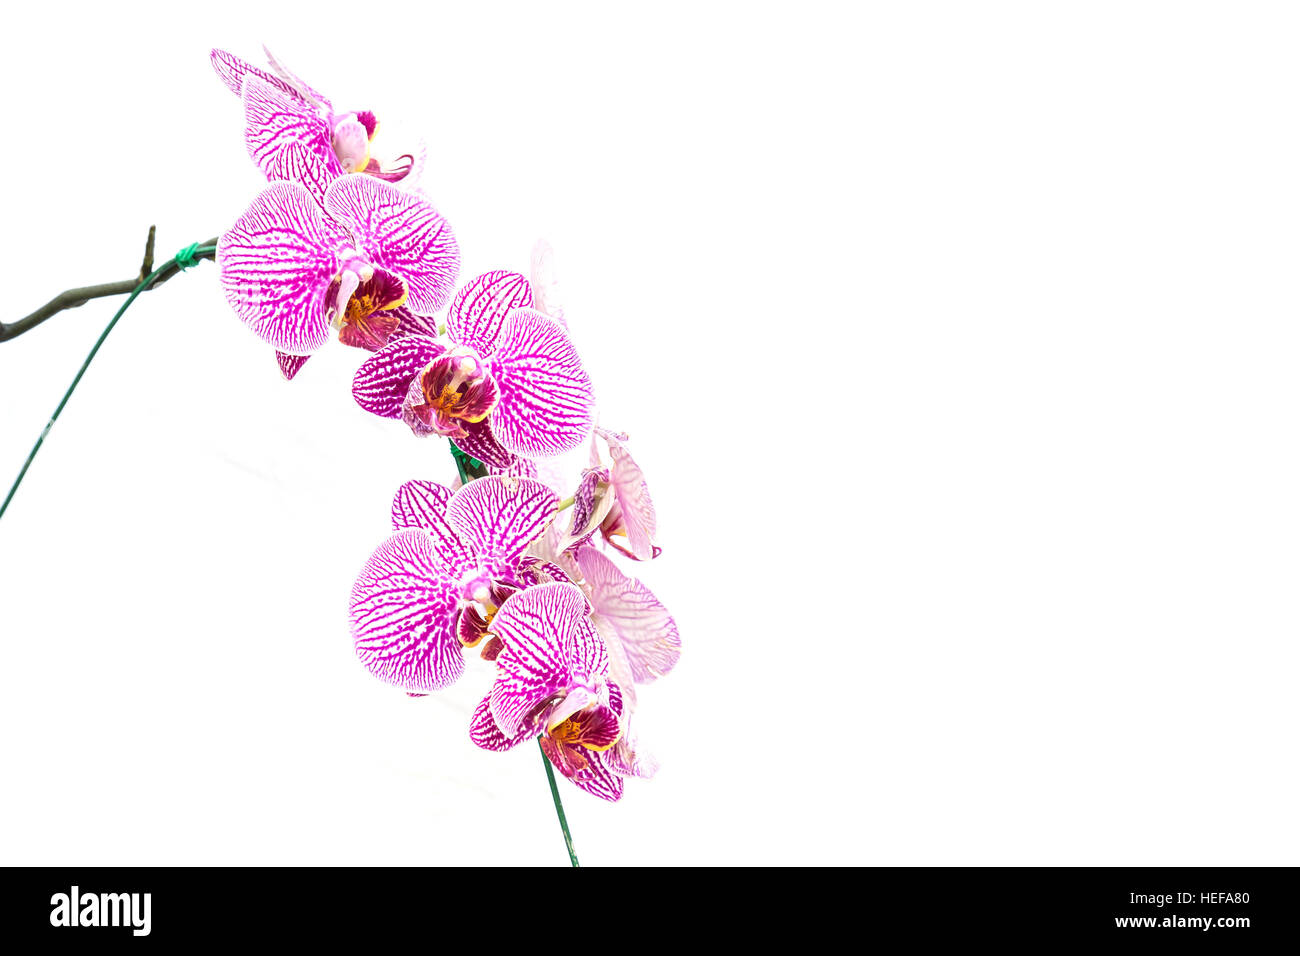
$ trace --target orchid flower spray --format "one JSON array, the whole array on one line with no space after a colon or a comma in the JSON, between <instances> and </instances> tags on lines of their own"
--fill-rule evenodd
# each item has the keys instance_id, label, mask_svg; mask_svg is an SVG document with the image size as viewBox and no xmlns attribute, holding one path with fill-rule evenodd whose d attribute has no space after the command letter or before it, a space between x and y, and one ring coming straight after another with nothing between
<instances>
[{"instance_id":1,"label":"orchid flower spray","mask_svg":"<svg viewBox=\"0 0 1300 956\"><path fill-rule=\"evenodd\" d=\"M376 123L371 112L337 113L326 99L270 57L270 73L216 50L211 61L226 85L242 97L248 153L271 182L219 240L218 261L225 296L240 319L275 350L287 378L331 338L366 351L351 384L358 409L401 424L418 438L447 438L461 482L454 488L417 476L397 489L391 504L391 529L362 565L349 598L349 625L355 654L370 674L412 697L426 697L465 677L465 655L475 649L496 673L465 730L473 745L504 754L530 738L538 741L572 862L577 866L554 772L589 794L614 802L623 797L625 779L653 777L659 766L632 733L638 687L667 676L679 660L682 645L674 618L648 587L620 567L619 561L645 562L660 556L657 517L646 479L623 433L598 426L594 386L574 343L548 243L535 244L526 273L493 268L455 288L461 253L450 228L422 193L407 190L417 170L414 153L386 168L368 154ZM580 474L547 485L536 462L584 448L589 462Z\"/></svg>"},{"instance_id":2,"label":"orchid flower spray","mask_svg":"<svg viewBox=\"0 0 1300 956\"><path fill-rule=\"evenodd\" d=\"M626 780L652 778L659 768L634 733L639 688L668 676L682 655L677 623L663 603L627 569L661 556L657 518L645 474L631 454L629 435L599 425L595 386L575 343L582 318L563 306L550 244L537 242L523 271L493 267L460 284L461 248L450 226L417 183L423 151L417 147L385 164L370 153L379 122L370 110L342 111L268 53L266 70L217 49L209 58L220 79L243 103L243 134L248 153L267 180L215 239L188 246L155 269L151 230L140 276L106 291L70 290L72 306L115 289L131 293L104 335L137 296L204 259L215 259L222 291L235 317L275 352L281 373L289 380L335 338L357 358L349 414L390 419L395 441L410 442L409 431L431 449L446 439L459 481L447 484L417 474L394 491L388 529L377 528L373 550L360 564L333 642L322 641L321 653L347 652L346 633L361 667L396 691L418 699L491 671L473 696L482 699L464 726L464 744L503 754L536 739L571 861L578 865L555 774L585 793L611 802L624 798ZM0 330L2 339L41 321L51 310ZM570 474L561 471L568 452L588 463ZM471 651L486 663L466 668Z\"/></svg>"}]
</instances>

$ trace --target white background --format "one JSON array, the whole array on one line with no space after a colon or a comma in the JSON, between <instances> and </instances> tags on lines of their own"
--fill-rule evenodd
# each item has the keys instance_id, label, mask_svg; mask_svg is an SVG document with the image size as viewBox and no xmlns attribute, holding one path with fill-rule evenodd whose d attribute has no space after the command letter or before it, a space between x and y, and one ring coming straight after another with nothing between
<instances>
[{"instance_id":1,"label":"white background","mask_svg":"<svg viewBox=\"0 0 1300 956\"><path fill-rule=\"evenodd\" d=\"M642 694L641 735L664 769L611 806L561 784L584 864L1296 864L1297 858L1297 307L1300 58L1291 7L1265 4L438 4L230 5L21 5L7 13L0 54L5 91L4 320L16 319L66 287L131 276L149 223L158 224L160 257L229 227L262 183L242 148L240 107L206 62L211 45L259 62L262 41L341 108L375 109L390 153L422 133L431 148L424 184L462 243L466 279L490 268L524 269L535 238L553 242L576 342L596 382L604 423L629 431L660 511L663 557L636 570L677 615L685 647L678 670ZM354 660L345 620L349 585L386 530L390 493L408 477L452 478L445 447L360 412L347 386L362 352L332 346L291 384L223 302L210 262L140 299L113 334L60 419L0 527L0 862L36 864L564 864L564 854L536 749L489 755L468 743L465 723L492 675L480 666L449 692L415 701L374 681ZM116 303L101 300L0 346L0 483L6 487Z\"/></svg>"}]
</instances>

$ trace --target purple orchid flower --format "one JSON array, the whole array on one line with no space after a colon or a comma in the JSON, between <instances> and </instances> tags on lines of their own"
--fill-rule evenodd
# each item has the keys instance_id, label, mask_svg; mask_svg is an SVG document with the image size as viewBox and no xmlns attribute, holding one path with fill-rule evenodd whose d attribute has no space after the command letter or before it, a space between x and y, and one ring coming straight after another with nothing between
<instances>
[{"instance_id":1,"label":"purple orchid flower","mask_svg":"<svg viewBox=\"0 0 1300 956\"><path fill-rule=\"evenodd\" d=\"M510 596L498 609L491 630L504 644L496 659L498 675L491 690L476 709L470 724L470 739L485 750L506 751L528 738L540 736L542 749L555 768L583 790L613 802L623 794L623 775L649 776L656 770L653 760L639 754L628 741L622 688L609 678L609 656L589 617L591 609L579 588L572 584L555 582L534 586Z\"/></svg>"},{"instance_id":2,"label":"purple orchid flower","mask_svg":"<svg viewBox=\"0 0 1300 956\"><path fill-rule=\"evenodd\" d=\"M287 182L274 183L263 190L218 243L217 259L225 295L240 318L261 338L276 348L282 371L291 379L309 355L327 342L333 326L344 344L375 350L401 336L437 333L431 318L449 300L460 265L458 244L448 224L427 201L374 178L355 176L337 180L325 191L323 209L303 186Z\"/></svg>"},{"instance_id":3,"label":"purple orchid flower","mask_svg":"<svg viewBox=\"0 0 1300 956\"><path fill-rule=\"evenodd\" d=\"M455 493L433 482L409 481L398 490L392 505L393 534L374 552L361 571L352 590L350 612L352 634L360 660L375 676L410 692L421 693L449 686L464 672L464 647L477 645L486 636L496 611L522 584L520 568L534 562L523 557L526 548L552 522L560 499L548 487L532 479L491 476L474 480ZM484 649L489 660L500 648L499 640Z\"/></svg>"},{"instance_id":4,"label":"purple orchid flower","mask_svg":"<svg viewBox=\"0 0 1300 956\"><path fill-rule=\"evenodd\" d=\"M290 180L305 186L321 203L330 184L348 173L363 173L390 182L415 183L423 149L401 156L390 166L384 166L370 156L370 145L378 129L378 121L371 111L335 113L331 102L286 69L264 48L273 74L263 71L224 51L211 50L211 63L226 86L243 99L245 115L245 138L249 154L270 181Z\"/></svg>"},{"instance_id":5,"label":"purple orchid flower","mask_svg":"<svg viewBox=\"0 0 1300 956\"><path fill-rule=\"evenodd\" d=\"M497 271L481 274L457 293L447 315L447 346L426 335L413 335L383 347L360 367L354 378L353 396L361 407L379 416L404 421L416 435L438 434L448 437L464 452L496 469L509 469L517 457L534 458L560 454L581 445L592 427L594 405L591 383L565 330L548 316L532 308L533 296L528 279L517 273Z\"/></svg>"}]
</instances>

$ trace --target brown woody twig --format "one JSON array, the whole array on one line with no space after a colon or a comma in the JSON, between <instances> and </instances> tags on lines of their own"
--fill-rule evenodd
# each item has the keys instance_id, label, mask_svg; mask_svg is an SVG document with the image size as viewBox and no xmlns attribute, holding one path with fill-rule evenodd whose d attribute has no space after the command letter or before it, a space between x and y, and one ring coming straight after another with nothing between
<instances>
[{"instance_id":1,"label":"brown woody twig","mask_svg":"<svg viewBox=\"0 0 1300 956\"><path fill-rule=\"evenodd\" d=\"M14 338L29 330L59 312L78 307L95 298L128 294L154 270L155 226L150 226L143 261L138 276L122 281L66 290L27 316L9 324L0 323L0 342ZM145 291L149 291L163 283L177 273L180 269L168 271L157 278ZM215 237L207 241L202 245L215 245L217 241Z\"/></svg>"}]
</instances>

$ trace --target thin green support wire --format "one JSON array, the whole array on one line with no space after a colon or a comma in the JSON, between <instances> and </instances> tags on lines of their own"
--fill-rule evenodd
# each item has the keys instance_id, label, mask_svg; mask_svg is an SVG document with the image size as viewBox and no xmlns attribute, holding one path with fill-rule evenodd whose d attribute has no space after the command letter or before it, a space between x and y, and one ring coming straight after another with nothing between
<instances>
[{"instance_id":1,"label":"thin green support wire","mask_svg":"<svg viewBox=\"0 0 1300 956\"><path fill-rule=\"evenodd\" d=\"M137 285L102 332L34 445L16 479L0 507L0 518L2 518L37 453L104 341L125 312L140 294L146 290L161 276L170 270L182 271L194 266L201 259L210 258L215 255L216 247L191 244L151 273Z\"/></svg>"},{"instance_id":2,"label":"thin green support wire","mask_svg":"<svg viewBox=\"0 0 1300 956\"><path fill-rule=\"evenodd\" d=\"M0 508L0 518L4 514L41 446L106 338L135 299L169 269L183 271L196 265L200 260L213 257L217 248L194 243L181 250L171 259L159 266L136 286L102 332L33 447ZM554 804L571 864L575 868L580 866L574 847L551 764L538 737L538 742ZM449 441L449 447L463 485L487 473L483 463L465 453Z\"/></svg>"},{"instance_id":3,"label":"thin green support wire","mask_svg":"<svg viewBox=\"0 0 1300 956\"><path fill-rule=\"evenodd\" d=\"M552 796L572 867L576 868L580 867L561 801L551 763L544 750L541 746L541 736L538 741Z\"/></svg>"}]
</instances>

